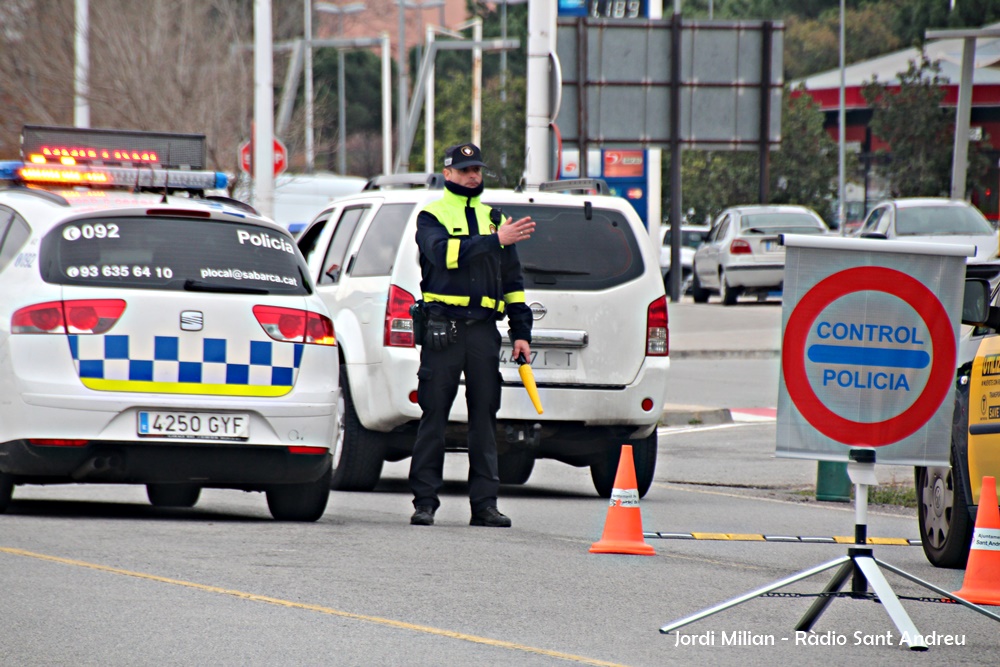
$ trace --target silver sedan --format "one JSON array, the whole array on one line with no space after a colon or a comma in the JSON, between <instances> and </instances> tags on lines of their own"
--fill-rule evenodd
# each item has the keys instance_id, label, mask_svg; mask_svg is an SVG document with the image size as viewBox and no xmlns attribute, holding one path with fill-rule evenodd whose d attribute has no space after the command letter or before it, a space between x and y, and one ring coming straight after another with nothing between
<instances>
[{"instance_id":1,"label":"silver sedan","mask_svg":"<svg viewBox=\"0 0 1000 667\"><path fill-rule=\"evenodd\" d=\"M725 305L734 305L740 295L754 295L761 301L773 294L780 294L783 280L785 251L778 237L782 234L829 234L830 230L820 216L810 208L788 205L749 205L726 209L716 219L707 240L694 254L692 294L696 303L706 303L711 294L719 294Z\"/></svg>"}]
</instances>

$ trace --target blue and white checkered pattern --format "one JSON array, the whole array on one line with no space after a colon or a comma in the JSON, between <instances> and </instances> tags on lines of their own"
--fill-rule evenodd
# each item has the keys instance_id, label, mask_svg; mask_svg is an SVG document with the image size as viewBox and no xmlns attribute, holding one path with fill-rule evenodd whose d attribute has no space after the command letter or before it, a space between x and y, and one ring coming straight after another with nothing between
<instances>
[{"instance_id":1,"label":"blue and white checkered pattern","mask_svg":"<svg viewBox=\"0 0 1000 667\"><path fill-rule=\"evenodd\" d=\"M262 341L166 336L156 336L151 339L122 335L69 335L69 342L72 355L80 377L111 381L293 387L305 345Z\"/></svg>"}]
</instances>

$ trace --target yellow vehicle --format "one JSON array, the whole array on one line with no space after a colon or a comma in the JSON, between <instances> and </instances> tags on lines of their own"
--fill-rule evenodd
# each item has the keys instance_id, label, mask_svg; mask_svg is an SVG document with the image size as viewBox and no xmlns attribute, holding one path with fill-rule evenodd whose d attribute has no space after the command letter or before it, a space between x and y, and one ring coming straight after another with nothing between
<instances>
[{"instance_id":1,"label":"yellow vehicle","mask_svg":"<svg viewBox=\"0 0 1000 667\"><path fill-rule=\"evenodd\" d=\"M968 281L962 322L973 326L965 327L960 341L951 447L951 467L916 467L915 473L919 520L923 549L928 560L937 567L964 568L967 560L984 476L1000 477L1000 291L994 290L990 299L988 283L983 280Z\"/></svg>"}]
</instances>

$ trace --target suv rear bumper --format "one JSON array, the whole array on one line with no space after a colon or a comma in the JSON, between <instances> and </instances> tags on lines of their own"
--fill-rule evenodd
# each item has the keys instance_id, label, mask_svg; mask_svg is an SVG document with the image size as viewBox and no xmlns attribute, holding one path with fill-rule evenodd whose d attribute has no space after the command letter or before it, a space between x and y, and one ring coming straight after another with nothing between
<instances>
[{"instance_id":1,"label":"suv rear bumper","mask_svg":"<svg viewBox=\"0 0 1000 667\"><path fill-rule=\"evenodd\" d=\"M498 422L573 422L587 426L623 426L638 431L646 431L659 422L667 388L669 357L647 357L632 382L627 385L555 385L539 380L538 391L544 412L540 415L536 412L524 387L519 383L505 382L502 391ZM419 361L414 359L412 364L396 362L392 368L402 371L387 379L381 372L385 364L361 364L349 366L349 372L368 375L359 386L373 387L368 396L355 398L360 419L365 427L373 431L389 432L411 422L419 421L421 414L420 406L410 400L410 394L416 391ZM468 422L464 385L459 387L449 418L450 422ZM651 400L650 410L642 409L645 399ZM412 365L412 373L401 369ZM366 401L362 410L360 401Z\"/></svg>"},{"instance_id":2,"label":"suv rear bumper","mask_svg":"<svg viewBox=\"0 0 1000 667\"><path fill-rule=\"evenodd\" d=\"M142 484L151 483L193 483L206 487L216 486L242 488L248 490L263 490L266 485L315 482L331 467L330 451L317 454L292 454L287 447L223 444L213 445L179 444L161 441L137 443L133 442L95 441L79 447L35 446L24 440L15 440L0 444L0 471L12 475L17 483L50 483L83 482Z\"/></svg>"}]
</instances>

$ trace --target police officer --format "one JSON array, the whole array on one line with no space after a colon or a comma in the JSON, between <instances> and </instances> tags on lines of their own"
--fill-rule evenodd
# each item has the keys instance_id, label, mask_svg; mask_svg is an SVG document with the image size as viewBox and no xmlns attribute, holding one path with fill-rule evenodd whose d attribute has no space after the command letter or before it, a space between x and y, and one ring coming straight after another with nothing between
<instances>
[{"instance_id":1,"label":"police officer","mask_svg":"<svg viewBox=\"0 0 1000 667\"><path fill-rule=\"evenodd\" d=\"M432 525L439 501L445 451L445 427L464 371L468 422L469 490L472 526L509 527L512 521L496 509L499 484L496 437L496 415L500 405L501 377L499 370L500 335L495 321L508 317L514 357L530 358L532 313L525 303L522 272L514 244L528 239L536 226L530 217L504 221L499 214L480 201L483 185L481 150L471 142L447 148L444 158L445 191L443 197L426 205L418 216L416 237L422 274L421 289L427 315L418 374L418 401L423 412L416 437L409 476L415 510L411 518L412 525Z\"/></svg>"}]
</instances>

